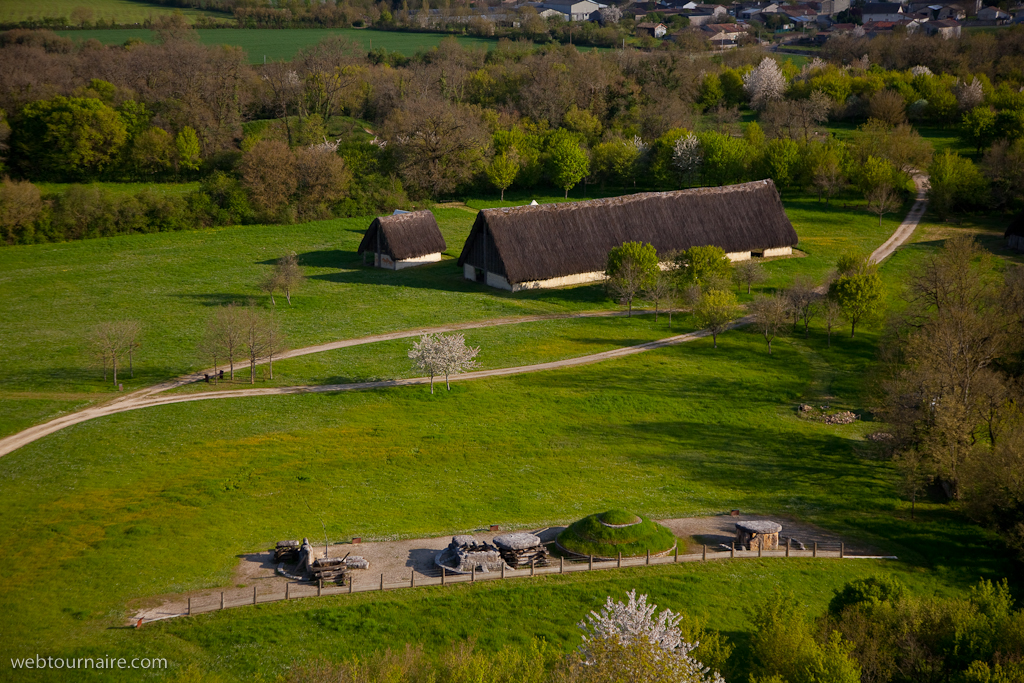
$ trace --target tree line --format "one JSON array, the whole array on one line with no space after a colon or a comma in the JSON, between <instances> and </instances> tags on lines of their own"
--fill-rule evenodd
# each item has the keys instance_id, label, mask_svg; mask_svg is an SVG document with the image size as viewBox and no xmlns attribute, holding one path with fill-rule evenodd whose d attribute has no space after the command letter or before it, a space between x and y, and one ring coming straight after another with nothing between
<instances>
[{"instance_id":1,"label":"tree line","mask_svg":"<svg viewBox=\"0 0 1024 683\"><path fill-rule=\"evenodd\" d=\"M240 49L202 46L190 28L170 23L160 30L160 44L74 44L45 31L8 31L0 36L0 155L9 180L0 185L0 229L7 244L139 231L225 223L280 222L346 215L366 215L455 195L556 188L565 195L580 183L628 189L670 189L771 177L783 191L812 191L825 201L853 189L863 194L881 219L913 191L912 171L931 171L934 206L944 214L976 210L991 201L1006 211L1024 206L1021 160L1024 156L1024 97L1020 72L999 67L1021 59L1020 29L1009 29L994 37L946 41L906 38L922 58L915 66L886 69L867 53L813 61L800 69L748 47L719 57L628 49L602 53L504 40L491 51L463 47L451 39L411 59L363 49L339 36L302 50L292 61L250 66ZM160 207L145 193L127 202L98 190L40 192L23 183L197 179L202 186L188 195L166 197ZM950 152L935 155L914 125L946 126L972 145L982 162ZM848 140L828 135L825 126L841 120L858 126ZM973 51L1000 50L993 63L976 64ZM964 57L938 64L928 58L931 49ZM757 121L740 125L740 110L752 110Z\"/></svg>"}]
</instances>

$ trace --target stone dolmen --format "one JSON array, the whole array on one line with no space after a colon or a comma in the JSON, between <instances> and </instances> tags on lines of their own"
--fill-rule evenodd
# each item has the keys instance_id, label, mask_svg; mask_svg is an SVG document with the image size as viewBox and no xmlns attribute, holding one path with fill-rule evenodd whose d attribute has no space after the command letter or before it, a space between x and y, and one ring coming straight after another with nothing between
<instances>
[{"instance_id":1,"label":"stone dolmen","mask_svg":"<svg viewBox=\"0 0 1024 683\"><path fill-rule=\"evenodd\" d=\"M473 571L489 572L502 570L504 562L498 548L488 543L478 541L471 535L459 535L453 537L451 543L435 556L435 563L449 571L456 573L469 573Z\"/></svg>"},{"instance_id":2,"label":"stone dolmen","mask_svg":"<svg viewBox=\"0 0 1024 683\"><path fill-rule=\"evenodd\" d=\"M539 537L533 534L522 532L499 535L492 540L499 550L501 557L511 568L516 569L520 566L530 566L532 562L538 565L542 566L547 564L547 552Z\"/></svg>"},{"instance_id":3,"label":"stone dolmen","mask_svg":"<svg viewBox=\"0 0 1024 683\"><path fill-rule=\"evenodd\" d=\"M736 543L738 547L745 547L749 550L774 550L778 548L779 540L779 533L782 529L782 525L771 521L745 521L736 523Z\"/></svg>"}]
</instances>

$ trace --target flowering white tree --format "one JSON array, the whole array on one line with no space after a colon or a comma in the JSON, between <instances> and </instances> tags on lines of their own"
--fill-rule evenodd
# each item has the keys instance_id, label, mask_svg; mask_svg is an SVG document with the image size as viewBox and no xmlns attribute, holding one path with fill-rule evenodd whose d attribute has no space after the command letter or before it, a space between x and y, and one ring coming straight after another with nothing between
<instances>
[{"instance_id":1,"label":"flowering white tree","mask_svg":"<svg viewBox=\"0 0 1024 683\"><path fill-rule=\"evenodd\" d=\"M637 596L635 589L627 594L627 602L616 602L609 597L600 613L593 611L578 626L585 632L578 653L588 669L616 668L614 679L645 681L672 681L676 683L724 683L722 677L689 655L700 643L688 643L682 640L679 624L682 617L667 609L656 615L657 605L647 603L647 595Z\"/></svg>"},{"instance_id":2,"label":"flowering white tree","mask_svg":"<svg viewBox=\"0 0 1024 683\"><path fill-rule=\"evenodd\" d=\"M958 101L959 108L963 111L972 109L980 105L984 98L984 94L982 85L978 78L974 77L970 83L963 81L958 81L955 90L955 94Z\"/></svg>"},{"instance_id":3,"label":"flowering white tree","mask_svg":"<svg viewBox=\"0 0 1024 683\"><path fill-rule=\"evenodd\" d=\"M758 67L754 68L743 77L744 89L750 100L752 108L762 110L770 101L782 99L787 86L787 81L775 60L765 57Z\"/></svg>"},{"instance_id":4,"label":"flowering white tree","mask_svg":"<svg viewBox=\"0 0 1024 683\"><path fill-rule=\"evenodd\" d=\"M413 360L415 368L427 372L430 377L430 388L433 395L433 380L436 375L444 375L447 387L450 392L449 376L470 369L476 365L475 357L479 352L479 348L467 347L462 332L449 335L439 334L424 335L407 354Z\"/></svg>"},{"instance_id":5,"label":"flowering white tree","mask_svg":"<svg viewBox=\"0 0 1024 683\"><path fill-rule=\"evenodd\" d=\"M703 161L703 150L697 137L691 133L678 139L673 148L673 165L692 185L692 176L698 172Z\"/></svg>"},{"instance_id":6,"label":"flowering white tree","mask_svg":"<svg viewBox=\"0 0 1024 683\"><path fill-rule=\"evenodd\" d=\"M918 65L911 68L910 70L913 76L930 76L934 73L926 66Z\"/></svg>"}]
</instances>

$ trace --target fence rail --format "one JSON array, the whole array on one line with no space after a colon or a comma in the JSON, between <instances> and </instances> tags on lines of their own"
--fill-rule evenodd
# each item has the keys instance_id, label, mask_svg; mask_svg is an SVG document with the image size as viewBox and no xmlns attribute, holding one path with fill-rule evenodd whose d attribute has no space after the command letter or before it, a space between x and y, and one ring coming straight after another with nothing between
<instances>
[{"instance_id":1,"label":"fence rail","mask_svg":"<svg viewBox=\"0 0 1024 683\"><path fill-rule=\"evenodd\" d=\"M497 571L475 571L460 575L435 565L426 570L410 570L405 576L387 575L366 570L352 570L353 579L344 585L326 584L307 581L288 581L283 591L260 593L257 587L243 594L236 590L189 598L186 612L140 620L138 625L164 619L199 614L232 608L304 598L384 591L427 586L440 586L561 574L669 564L717 561L733 559L772 558L893 559L898 559L894 556L876 556L848 555L843 543L816 543L800 551L789 546L769 551L703 546L700 552L681 554L677 551L664 556L631 557L614 559L553 557L544 564Z\"/></svg>"}]
</instances>

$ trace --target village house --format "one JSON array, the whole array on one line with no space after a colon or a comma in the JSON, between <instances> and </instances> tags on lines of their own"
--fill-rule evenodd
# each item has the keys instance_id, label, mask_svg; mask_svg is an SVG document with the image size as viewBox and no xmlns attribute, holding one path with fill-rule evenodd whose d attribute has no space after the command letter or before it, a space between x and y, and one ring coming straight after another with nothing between
<instances>
[{"instance_id":1,"label":"village house","mask_svg":"<svg viewBox=\"0 0 1024 683\"><path fill-rule=\"evenodd\" d=\"M635 25L635 35L639 37L643 36L657 38L663 38L667 32L667 28L664 24L660 23L645 22Z\"/></svg>"},{"instance_id":2,"label":"village house","mask_svg":"<svg viewBox=\"0 0 1024 683\"><path fill-rule=\"evenodd\" d=\"M733 24L708 24L700 27L701 32L707 37L712 46L718 49L728 49L737 47L740 40L748 35L748 25L741 23L735 23Z\"/></svg>"},{"instance_id":3,"label":"village house","mask_svg":"<svg viewBox=\"0 0 1024 683\"><path fill-rule=\"evenodd\" d=\"M950 19L944 19L942 20L930 21L923 24L924 31L929 35L938 35L944 39L959 38L961 34L961 26L957 21Z\"/></svg>"},{"instance_id":4,"label":"village house","mask_svg":"<svg viewBox=\"0 0 1024 683\"><path fill-rule=\"evenodd\" d=\"M374 254L374 266L394 270L398 270L441 260L441 254L446 248L446 243L437 225L434 215L428 209L414 212L396 211L393 215L378 217L371 223L358 248L358 253L365 258L364 254Z\"/></svg>"},{"instance_id":5,"label":"village house","mask_svg":"<svg viewBox=\"0 0 1024 683\"><path fill-rule=\"evenodd\" d=\"M982 9L977 13L977 19L982 22L991 22L995 25L1009 23L1011 15L995 6L990 6Z\"/></svg>"},{"instance_id":6,"label":"village house","mask_svg":"<svg viewBox=\"0 0 1024 683\"><path fill-rule=\"evenodd\" d=\"M576 202L480 210L458 261L467 279L510 291L566 286L603 280L609 250L629 240L651 243L661 253L710 244L722 248L732 260L750 259L752 255L773 256L790 254L798 238L784 210L775 185L770 179L728 186L648 193Z\"/></svg>"},{"instance_id":7,"label":"village house","mask_svg":"<svg viewBox=\"0 0 1024 683\"><path fill-rule=\"evenodd\" d=\"M879 3L866 3L863 8L862 13L862 23L867 24L870 22L895 22L905 18L906 13L903 6L898 3L893 3L881 2Z\"/></svg>"},{"instance_id":8,"label":"village house","mask_svg":"<svg viewBox=\"0 0 1024 683\"><path fill-rule=\"evenodd\" d=\"M560 13L565 20L570 21L587 21L597 18L597 11L603 6L590 0L581 0L577 2L567 2L563 3L555 2L548 2L543 4L543 8L554 10Z\"/></svg>"}]
</instances>

